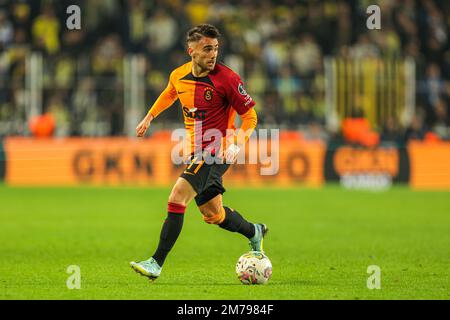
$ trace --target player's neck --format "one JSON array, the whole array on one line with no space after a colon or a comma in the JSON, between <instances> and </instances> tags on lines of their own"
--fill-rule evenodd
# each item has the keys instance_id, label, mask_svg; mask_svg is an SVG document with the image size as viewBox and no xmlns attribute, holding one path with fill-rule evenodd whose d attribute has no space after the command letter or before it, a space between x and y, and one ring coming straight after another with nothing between
<instances>
[{"instance_id":1,"label":"player's neck","mask_svg":"<svg viewBox=\"0 0 450 320\"><path fill-rule=\"evenodd\" d=\"M198 65L194 63L192 65L192 73L194 77L199 78L207 76L209 74L210 70L203 69Z\"/></svg>"}]
</instances>

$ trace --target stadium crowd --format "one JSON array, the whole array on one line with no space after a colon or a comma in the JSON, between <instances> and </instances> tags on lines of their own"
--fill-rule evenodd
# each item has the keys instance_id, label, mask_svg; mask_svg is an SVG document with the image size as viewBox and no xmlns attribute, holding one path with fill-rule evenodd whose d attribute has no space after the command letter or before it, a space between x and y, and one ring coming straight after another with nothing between
<instances>
[{"instance_id":1,"label":"stadium crowd","mask_svg":"<svg viewBox=\"0 0 450 320\"><path fill-rule=\"evenodd\" d=\"M145 81L147 105L142 106L142 114L165 87L170 70L188 60L184 45L185 33L191 26L206 22L216 25L222 32L220 58L227 64L238 70L255 100L261 125L297 129L299 125L312 126L310 132L317 132L318 137L324 138L325 105L324 70L323 57L330 55L346 55L351 58L372 57L412 57L416 63L416 113L409 128L401 128L388 123L382 128L376 128L383 139L423 139L427 132L432 132L441 139L450 139L450 57L449 44L450 6L447 0L413 0L377 1L381 9L381 30L369 31L366 26L366 8L375 1L355 0L351 1L239 0L86 0L82 1L64 0L0 0L0 121L11 121L12 127L0 134L22 134L27 131L24 123L27 99L25 93L25 56L32 51L40 51L44 57L44 111L54 114L59 135L123 135L123 104L123 58L130 53L146 56ZM74 3L81 7L82 30L67 30L66 25L66 8ZM170 123L181 118L178 108L170 108L163 116L164 121Z\"/></svg>"}]
</instances>

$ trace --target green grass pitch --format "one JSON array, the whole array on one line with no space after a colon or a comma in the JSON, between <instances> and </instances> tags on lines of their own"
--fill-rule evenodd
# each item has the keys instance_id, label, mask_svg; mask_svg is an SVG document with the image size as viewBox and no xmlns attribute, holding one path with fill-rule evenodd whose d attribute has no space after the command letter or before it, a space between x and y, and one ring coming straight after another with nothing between
<instances>
[{"instance_id":1,"label":"green grass pitch","mask_svg":"<svg viewBox=\"0 0 450 320\"><path fill-rule=\"evenodd\" d=\"M166 215L168 189L146 188L13 188L0 185L0 299L301 299L450 299L449 265L450 257L450 192L414 192L405 187L398 187L385 192L347 191L336 186L319 189L289 188L261 188L255 189L231 188L224 194L224 203L240 212L251 221L265 223L271 228L265 242L265 250L273 265L273 276L267 286L245 286L240 284L233 271L239 256L249 250L247 240L241 236L204 223L193 202L187 209L183 231L165 265L161 276L154 284L131 270L128 261L148 258L156 247L162 222ZM69 276L66 269L71 265L79 265L81 272L81 289L69 290L65 284ZM368 290L368 265L378 265L381 270L381 289Z\"/></svg>"}]
</instances>

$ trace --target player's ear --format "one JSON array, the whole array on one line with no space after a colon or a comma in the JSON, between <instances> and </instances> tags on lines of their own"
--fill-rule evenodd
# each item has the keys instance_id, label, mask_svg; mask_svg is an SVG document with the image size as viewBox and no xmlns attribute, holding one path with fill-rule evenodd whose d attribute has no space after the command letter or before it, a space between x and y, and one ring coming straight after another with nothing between
<instances>
[{"instance_id":1,"label":"player's ear","mask_svg":"<svg viewBox=\"0 0 450 320\"><path fill-rule=\"evenodd\" d=\"M194 54L195 56L198 52L196 54L196 48L198 48L198 42L196 41L192 41L188 43L188 45L187 52L191 58L194 58Z\"/></svg>"},{"instance_id":2,"label":"player's ear","mask_svg":"<svg viewBox=\"0 0 450 320\"><path fill-rule=\"evenodd\" d=\"M187 51L190 57L191 56L192 58L193 54L193 50L194 51L192 47L189 46L187 50Z\"/></svg>"}]
</instances>

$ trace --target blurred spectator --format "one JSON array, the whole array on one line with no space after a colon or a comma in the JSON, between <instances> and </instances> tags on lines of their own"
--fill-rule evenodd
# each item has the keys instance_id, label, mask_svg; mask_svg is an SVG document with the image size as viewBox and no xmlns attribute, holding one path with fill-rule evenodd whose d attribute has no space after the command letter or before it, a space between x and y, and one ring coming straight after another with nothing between
<instances>
[{"instance_id":1,"label":"blurred spectator","mask_svg":"<svg viewBox=\"0 0 450 320\"><path fill-rule=\"evenodd\" d=\"M124 19L123 12L124 8L121 8L122 1L112 0L86 0L84 3L84 8L82 8L83 16L82 24L86 26L87 31L91 33L93 37L98 37L113 32L119 32L118 28L123 24L119 23Z\"/></svg>"},{"instance_id":2,"label":"blurred spectator","mask_svg":"<svg viewBox=\"0 0 450 320\"><path fill-rule=\"evenodd\" d=\"M50 98L46 109L48 113L53 117L55 126L54 131L54 135L59 137L66 136L70 133L69 128L70 130L70 120L67 106L64 103L63 98L61 93L54 93Z\"/></svg>"},{"instance_id":3,"label":"blurred spectator","mask_svg":"<svg viewBox=\"0 0 450 320\"><path fill-rule=\"evenodd\" d=\"M357 59L367 58L374 57L378 57L379 55L379 50L375 44L370 41L368 34L364 33L358 36L358 38L357 42L352 48L350 53L352 58Z\"/></svg>"},{"instance_id":4,"label":"blurred spectator","mask_svg":"<svg viewBox=\"0 0 450 320\"><path fill-rule=\"evenodd\" d=\"M299 79L294 76L291 70L291 68L287 67L282 67L280 71L280 74L275 83L275 87L280 94L283 99L288 98L292 96L298 91L300 87L300 83Z\"/></svg>"},{"instance_id":5,"label":"blurred spectator","mask_svg":"<svg viewBox=\"0 0 450 320\"><path fill-rule=\"evenodd\" d=\"M439 99L436 104L435 109L434 107L435 115L435 119L434 124L432 128L432 130L435 134L439 136L439 138L443 140L447 140L450 139L450 133L449 131L450 123L448 115L448 107L444 99Z\"/></svg>"},{"instance_id":6,"label":"blurred spectator","mask_svg":"<svg viewBox=\"0 0 450 320\"><path fill-rule=\"evenodd\" d=\"M384 32L379 32L374 34L374 41L382 53L384 57L390 58L394 58L400 56L401 43L398 35L394 28L388 25L383 31Z\"/></svg>"},{"instance_id":7,"label":"blurred spectator","mask_svg":"<svg viewBox=\"0 0 450 320\"><path fill-rule=\"evenodd\" d=\"M387 143L398 144L402 142L402 133L395 121L392 117L388 117L382 129L382 132L380 136L380 139L382 143Z\"/></svg>"},{"instance_id":8,"label":"blurred spectator","mask_svg":"<svg viewBox=\"0 0 450 320\"><path fill-rule=\"evenodd\" d=\"M288 62L289 44L286 42L281 34L276 34L267 41L264 47L263 52L263 56L264 62L267 66L267 70L270 78L275 78L282 67L284 65Z\"/></svg>"},{"instance_id":9,"label":"blurred spectator","mask_svg":"<svg viewBox=\"0 0 450 320\"><path fill-rule=\"evenodd\" d=\"M6 49L13 39L13 28L11 23L7 18L6 12L2 10L0 10L0 51L2 51Z\"/></svg>"},{"instance_id":10,"label":"blurred spectator","mask_svg":"<svg viewBox=\"0 0 450 320\"><path fill-rule=\"evenodd\" d=\"M293 64L300 76L308 78L312 78L313 75L318 66L321 62L321 52L319 47L316 43L310 33L305 33L299 37L299 41L293 46L292 50Z\"/></svg>"},{"instance_id":11,"label":"blurred spectator","mask_svg":"<svg viewBox=\"0 0 450 320\"><path fill-rule=\"evenodd\" d=\"M86 45L86 34L83 28L80 30L65 30L62 35L62 45L64 49L64 53L63 54L71 56L74 59L79 58L84 52Z\"/></svg>"},{"instance_id":12,"label":"blurred spectator","mask_svg":"<svg viewBox=\"0 0 450 320\"><path fill-rule=\"evenodd\" d=\"M426 72L426 79L424 91L427 93L427 103L431 106L435 106L440 97L441 93L443 93L445 89L443 80L441 76L441 72L439 66L433 62L432 64L428 65Z\"/></svg>"},{"instance_id":13,"label":"blurred spectator","mask_svg":"<svg viewBox=\"0 0 450 320\"><path fill-rule=\"evenodd\" d=\"M115 34L110 34L101 40L96 47L92 55L92 60L93 64L92 66L94 74L105 76L117 76L121 71L123 66L123 62L122 60L124 55L122 46L121 45L120 38Z\"/></svg>"},{"instance_id":14,"label":"blurred spectator","mask_svg":"<svg viewBox=\"0 0 450 320\"><path fill-rule=\"evenodd\" d=\"M11 16L14 27L15 30L20 29L25 31L25 38L28 43L31 38L31 9L29 3L22 1L14 1L11 5Z\"/></svg>"},{"instance_id":15,"label":"blurred spectator","mask_svg":"<svg viewBox=\"0 0 450 320\"><path fill-rule=\"evenodd\" d=\"M128 0L128 7L127 13L125 19L126 26L125 27L125 39L127 46L127 50L131 52L141 52L143 49L143 44L145 40L145 28L146 12L143 0Z\"/></svg>"},{"instance_id":16,"label":"blurred spectator","mask_svg":"<svg viewBox=\"0 0 450 320\"><path fill-rule=\"evenodd\" d=\"M409 127L407 128L405 133L404 140L406 142L410 140L423 140L425 137L426 131L424 123L424 117L423 112L419 111L414 116Z\"/></svg>"},{"instance_id":17,"label":"blurred spectator","mask_svg":"<svg viewBox=\"0 0 450 320\"><path fill-rule=\"evenodd\" d=\"M54 10L51 4L46 4L43 9L42 14L37 17L34 21L32 29L33 36L35 44L39 49L44 49L46 53L52 55L56 53L60 50L60 41L59 39L60 25L57 18L56 18Z\"/></svg>"},{"instance_id":18,"label":"blurred spectator","mask_svg":"<svg viewBox=\"0 0 450 320\"><path fill-rule=\"evenodd\" d=\"M124 119L123 112L123 84L120 79L123 73L123 61L124 53L118 34L110 34L101 41L97 46L93 55L93 75L102 80L95 82L96 88L97 104L99 120L109 123L109 135L118 135L122 134L123 124L120 122Z\"/></svg>"},{"instance_id":19,"label":"blurred spectator","mask_svg":"<svg viewBox=\"0 0 450 320\"><path fill-rule=\"evenodd\" d=\"M394 14L394 25L396 29L398 35L403 46L408 43L418 40L418 32L416 23L414 22L415 14L413 8L413 4L409 3L405 3L398 7Z\"/></svg>"},{"instance_id":20,"label":"blurred spectator","mask_svg":"<svg viewBox=\"0 0 450 320\"><path fill-rule=\"evenodd\" d=\"M350 45L352 36L352 28L351 9L350 5L346 1L341 1L337 3L337 11L336 15L337 21L337 29L335 35L334 33L335 39L335 44L337 48L341 48L341 47Z\"/></svg>"},{"instance_id":21,"label":"blurred spectator","mask_svg":"<svg viewBox=\"0 0 450 320\"><path fill-rule=\"evenodd\" d=\"M15 61L17 59L25 59L26 55L30 52L31 48L30 44L27 42L26 31L22 29L18 28L20 29L15 29L14 36L14 41L9 47L7 51L9 56L10 56L11 62Z\"/></svg>"},{"instance_id":22,"label":"blurred spectator","mask_svg":"<svg viewBox=\"0 0 450 320\"><path fill-rule=\"evenodd\" d=\"M205 22L208 16L209 12L209 1L205 0L189 0L191 1L187 1L187 3L185 7L189 18L192 25L197 25Z\"/></svg>"},{"instance_id":23,"label":"blurred spectator","mask_svg":"<svg viewBox=\"0 0 450 320\"><path fill-rule=\"evenodd\" d=\"M147 44L147 49L151 60L158 64L163 65L169 52L173 47L178 36L178 28L174 18L167 14L165 10L161 9L157 9L155 13L146 20L146 32L148 37Z\"/></svg>"},{"instance_id":24,"label":"blurred spectator","mask_svg":"<svg viewBox=\"0 0 450 320\"><path fill-rule=\"evenodd\" d=\"M96 132L95 128L98 121L98 117L96 105L97 103L97 97L95 93L95 86L92 79L87 76L79 81L74 93L70 102L71 106L71 135L78 136L85 134L91 136L96 135Z\"/></svg>"},{"instance_id":25,"label":"blurred spectator","mask_svg":"<svg viewBox=\"0 0 450 320\"><path fill-rule=\"evenodd\" d=\"M432 38L436 39L439 45L446 45L448 41L448 31L445 22L443 14L436 5L433 1L425 1L424 4L426 8L428 14L427 21L429 28L429 33Z\"/></svg>"},{"instance_id":26,"label":"blurred spectator","mask_svg":"<svg viewBox=\"0 0 450 320\"><path fill-rule=\"evenodd\" d=\"M280 125L286 119L285 116L284 107L282 102L276 90L272 90L267 92L266 92L263 98L264 104L264 112L260 115L258 117L260 123L268 125L274 125L272 124Z\"/></svg>"}]
</instances>

